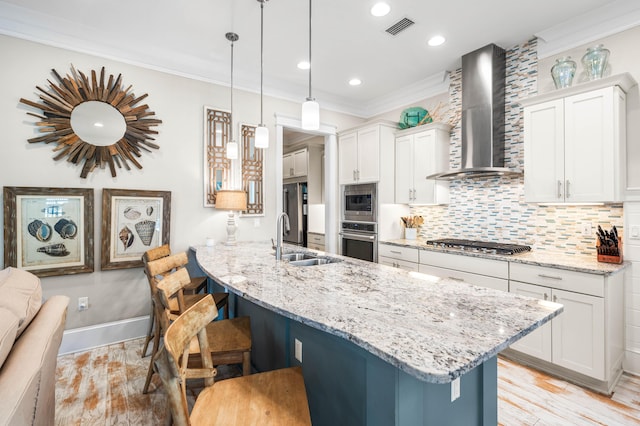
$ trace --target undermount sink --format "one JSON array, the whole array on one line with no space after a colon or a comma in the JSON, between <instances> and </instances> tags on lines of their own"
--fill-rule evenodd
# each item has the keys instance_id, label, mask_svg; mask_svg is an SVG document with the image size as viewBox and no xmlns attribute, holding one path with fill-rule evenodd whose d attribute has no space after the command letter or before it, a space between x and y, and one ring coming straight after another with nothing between
<instances>
[{"instance_id":1,"label":"undermount sink","mask_svg":"<svg viewBox=\"0 0 640 426\"><path fill-rule=\"evenodd\" d=\"M328 258L309 258L300 260L290 261L290 264L296 266L305 266L322 265L332 263L340 262L340 259Z\"/></svg>"},{"instance_id":2,"label":"undermount sink","mask_svg":"<svg viewBox=\"0 0 640 426\"><path fill-rule=\"evenodd\" d=\"M311 260L317 258L311 254L299 252L300 253L286 253L281 255L281 259L283 260L290 261L298 261L302 260L307 259Z\"/></svg>"}]
</instances>

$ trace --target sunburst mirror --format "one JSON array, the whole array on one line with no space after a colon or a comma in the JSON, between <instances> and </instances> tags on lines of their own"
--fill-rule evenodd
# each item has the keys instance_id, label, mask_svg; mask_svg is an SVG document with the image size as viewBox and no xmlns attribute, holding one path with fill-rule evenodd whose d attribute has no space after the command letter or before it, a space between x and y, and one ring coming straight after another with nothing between
<instances>
[{"instance_id":1,"label":"sunburst mirror","mask_svg":"<svg viewBox=\"0 0 640 426\"><path fill-rule=\"evenodd\" d=\"M122 83L122 75L105 77L105 70L103 66L98 77L96 70L91 70L90 80L84 73L75 69L72 64L71 75L62 78L55 69L51 70L58 84L47 79L49 86L48 90L36 86L40 101L36 102L21 98L19 102L43 111L41 115L28 112L26 113L39 119L35 124L43 135L29 139L29 143L56 143L54 160L64 159L75 164L83 164L80 176L84 178L98 167L104 169L108 164L112 177L116 176L116 166L130 170L129 162L141 170L142 166L137 160L143 151L151 152L150 148L159 149L152 136L159 133L152 128L162 123L149 108L147 104L138 105L148 94L136 97L130 86L125 89Z\"/></svg>"}]
</instances>

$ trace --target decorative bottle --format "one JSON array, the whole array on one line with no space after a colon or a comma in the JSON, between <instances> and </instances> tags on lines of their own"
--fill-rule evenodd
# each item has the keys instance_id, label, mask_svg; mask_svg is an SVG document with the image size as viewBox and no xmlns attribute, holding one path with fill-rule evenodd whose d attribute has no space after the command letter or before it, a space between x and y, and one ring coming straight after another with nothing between
<instances>
[{"instance_id":1,"label":"decorative bottle","mask_svg":"<svg viewBox=\"0 0 640 426\"><path fill-rule=\"evenodd\" d=\"M582 58L582 63L584 67L588 80L594 80L602 78L606 68L610 51L601 44L587 49L587 51Z\"/></svg>"},{"instance_id":2,"label":"decorative bottle","mask_svg":"<svg viewBox=\"0 0 640 426\"><path fill-rule=\"evenodd\" d=\"M556 62L551 69L551 73L556 89L565 88L571 86L576 69L576 62L572 60L570 56L557 59Z\"/></svg>"}]
</instances>

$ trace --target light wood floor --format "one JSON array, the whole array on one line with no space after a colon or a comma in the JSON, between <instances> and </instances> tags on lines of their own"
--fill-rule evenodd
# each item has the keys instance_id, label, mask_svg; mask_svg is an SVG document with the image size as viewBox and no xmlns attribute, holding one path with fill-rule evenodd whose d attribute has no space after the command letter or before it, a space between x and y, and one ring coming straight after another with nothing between
<instances>
[{"instance_id":1,"label":"light wood floor","mask_svg":"<svg viewBox=\"0 0 640 426\"><path fill-rule=\"evenodd\" d=\"M58 358L56 394L56 425L162 425L165 419L166 399L158 378L155 374L148 395L142 395L142 390L150 357L140 358L143 338ZM504 359L499 359L499 421L501 425L626 425L640 425L640 377L624 375L611 398L602 396ZM241 369L231 368L220 372L223 378L241 374ZM190 395L191 403L195 395Z\"/></svg>"}]
</instances>

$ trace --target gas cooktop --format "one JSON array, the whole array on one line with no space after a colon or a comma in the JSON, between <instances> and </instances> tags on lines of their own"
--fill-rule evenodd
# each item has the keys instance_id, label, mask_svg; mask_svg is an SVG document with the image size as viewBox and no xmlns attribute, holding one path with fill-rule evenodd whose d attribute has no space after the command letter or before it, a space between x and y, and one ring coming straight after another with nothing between
<instances>
[{"instance_id":1,"label":"gas cooktop","mask_svg":"<svg viewBox=\"0 0 640 426\"><path fill-rule=\"evenodd\" d=\"M512 255L532 250L530 246L513 244L459 239L437 239L435 240L429 240L425 243L435 247L454 248L465 251L485 253L507 255Z\"/></svg>"}]
</instances>

